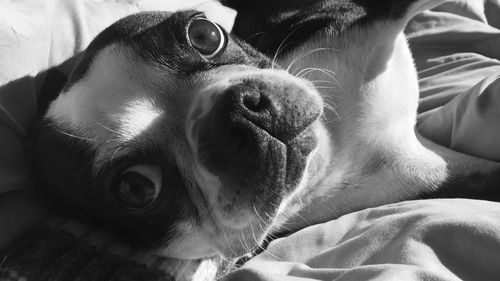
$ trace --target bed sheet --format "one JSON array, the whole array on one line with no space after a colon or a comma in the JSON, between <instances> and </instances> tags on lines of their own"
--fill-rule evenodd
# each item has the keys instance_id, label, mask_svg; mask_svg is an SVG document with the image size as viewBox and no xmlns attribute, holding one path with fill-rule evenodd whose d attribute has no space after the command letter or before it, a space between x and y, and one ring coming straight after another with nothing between
<instances>
[{"instance_id":1,"label":"bed sheet","mask_svg":"<svg viewBox=\"0 0 500 281\"><path fill-rule=\"evenodd\" d=\"M265 252L253 258L240 269L228 275L223 281L249 280L256 281L292 281L319 280L342 281L402 281L421 281L425 280L444 281L467 280L479 281L484 280L500 280L500 204L486 201L457 199L427 200L410 201L373 208L346 215L336 220L306 228L288 237L273 241Z\"/></svg>"},{"instance_id":2,"label":"bed sheet","mask_svg":"<svg viewBox=\"0 0 500 281\"><path fill-rule=\"evenodd\" d=\"M494 161L500 161L500 0L455 0L446 3L433 10L417 15L408 25L406 31L415 59L419 75L421 101L420 101L418 129L421 134L442 145L461 152Z\"/></svg>"}]
</instances>

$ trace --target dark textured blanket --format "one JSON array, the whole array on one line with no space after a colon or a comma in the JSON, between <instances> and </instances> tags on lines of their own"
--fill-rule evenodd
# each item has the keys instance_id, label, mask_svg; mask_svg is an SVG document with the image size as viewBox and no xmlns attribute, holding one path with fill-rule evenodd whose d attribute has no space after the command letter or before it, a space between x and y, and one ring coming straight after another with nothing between
<instances>
[{"instance_id":1,"label":"dark textured blanket","mask_svg":"<svg viewBox=\"0 0 500 281\"><path fill-rule=\"evenodd\" d=\"M0 281L37 281L48 280L52 281L75 280L81 281L142 280L184 280L193 275L201 261L184 261L162 258L136 250L122 243L112 235L95 229L73 220L59 218L50 220L39 228L32 231L9 248L0 260ZM168 272L176 272L175 276Z\"/></svg>"}]
</instances>

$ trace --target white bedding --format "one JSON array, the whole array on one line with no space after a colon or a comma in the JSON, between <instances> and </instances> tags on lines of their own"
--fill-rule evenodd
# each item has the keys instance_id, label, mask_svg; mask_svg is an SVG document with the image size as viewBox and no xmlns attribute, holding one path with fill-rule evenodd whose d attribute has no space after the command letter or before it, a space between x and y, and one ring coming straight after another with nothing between
<instances>
[{"instance_id":1,"label":"white bedding","mask_svg":"<svg viewBox=\"0 0 500 281\"><path fill-rule=\"evenodd\" d=\"M500 0L452 0L442 5L432 11L428 11L416 16L408 25L406 31L419 72L420 92L421 97L418 129L421 134L449 148L494 161L500 161Z\"/></svg>"},{"instance_id":2,"label":"white bedding","mask_svg":"<svg viewBox=\"0 0 500 281\"><path fill-rule=\"evenodd\" d=\"M338 219L322 224L309 227L286 238L276 240L269 245L268 252L259 255L246 263L244 267L227 276L223 281L262 280L272 281L287 280L376 281L402 280L409 281L438 280L448 281L457 280L500 280L500 204L486 201L453 199L411 201L393 204L349 214Z\"/></svg>"}]
</instances>

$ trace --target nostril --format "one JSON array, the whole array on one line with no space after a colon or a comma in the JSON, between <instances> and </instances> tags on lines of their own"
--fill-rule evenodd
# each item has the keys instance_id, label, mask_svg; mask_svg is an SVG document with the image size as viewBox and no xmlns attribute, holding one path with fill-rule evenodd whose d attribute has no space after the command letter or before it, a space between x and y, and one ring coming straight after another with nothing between
<instances>
[{"instance_id":1,"label":"nostril","mask_svg":"<svg viewBox=\"0 0 500 281\"><path fill-rule=\"evenodd\" d=\"M250 92L252 93L247 93L243 95L242 96L243 102L242 100L243 105L247 110L251 112L258 113L269 111L269 110L272 106L271 101L267 96L261 93L255 92Z\"/></svg>"}]
</instances>

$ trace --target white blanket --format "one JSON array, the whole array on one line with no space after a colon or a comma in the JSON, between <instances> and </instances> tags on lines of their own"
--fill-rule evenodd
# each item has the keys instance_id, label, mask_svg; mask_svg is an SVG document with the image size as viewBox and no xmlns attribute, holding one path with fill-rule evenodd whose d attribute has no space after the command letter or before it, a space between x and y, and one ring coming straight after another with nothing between
<instances>
[{"instance_id":1,"label":"white blanket","mask_svg":"<svg viewBox=\"0 0 500 281\"><path fill-rule=\"evenodd\" d=\"M260 280L272 281L285 280L376 281L390 281L456 280L487 281L500 280L500 204L486 201L453 199L411 201L383 206L346 215L330 222L309 227L286 238L276 240L270 244L268 251L259 255L246 263L244 267L227 276L223 281Z\"/></svg>"}]
</instances>

